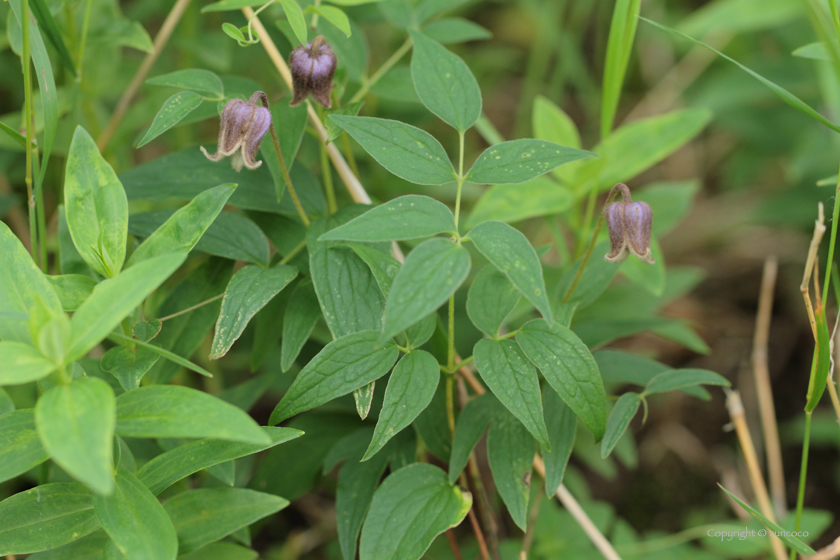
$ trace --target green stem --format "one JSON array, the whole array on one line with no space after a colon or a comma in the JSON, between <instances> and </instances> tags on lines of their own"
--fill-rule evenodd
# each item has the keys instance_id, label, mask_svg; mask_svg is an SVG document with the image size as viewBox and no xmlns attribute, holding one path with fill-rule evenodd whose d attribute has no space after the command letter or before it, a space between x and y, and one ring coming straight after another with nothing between
<instances>
[{"instance_id":1,"label":"green stem","mask_svg":"<svg viewBox=\"0 0 840 560\"><path fill-rule=\"evenodd\" d=\"M279 261L278 265L284 265L291 261L294 257L306 247L306 239L304 239L284 257Z\"/></svg>"},{"instance_id":2,"label":"green stem","mask_svg":"<svg viewBox=\"0 0 840 560\"><path fill-rule=\"evenodd\" d=\"M350 100L348 104L352 104L362 100L372 87L411 49L412 41L410 36L398 50L393 53L372 76L368 78Z\"/></svg>"},{"instance_id":3,"label":"green stem","mask_svg":"<svg viewBox=\"0 0 840 560\"><path fill-rule=\"evenodd\" d=\"M589 194L582 224L580 241L576 250L576 257L580 257L583 249L583 245L582 240L586 239L587 234L590 228L596 202L597 202L597 190L593 189Z\"/></svg>"},{"instance_id":4,"label":"green stem","mask_svg":"<svg viewBox=\"0 0 840 560\"><path fill-rule=\"evenodd\" d=\"M48 272L48 259L46 229L46 222L43 189L43 181L36 179L35 189L36 223L37 221L41 268L44 272ZM39 166L38 147L32 146L33 156L32 160L33 166L33 175L40 178Z\"/></svg>"},{"instance_id":5,"label":"green stem","mask_svg":"<svg viewBox=\"0 0 840 560\"><path fill-rule=\"evenodd\" d=\"M312 28L317 28L318 23L319 19L319 14L315 11L312 16L312 20L311 24ZM321 0L315 0L314 5L316 7L320 6L321 2Z\"/></svg>"},{"instance_id":6,"label":"green stem","mask_svg":"<svg viewBox=\"0 0 840 560\"><path fill-rule=\"evenodd\" d=\"M807 469L810 438L811 420L812 412L806 411L805 422L804 440L803 444L799 484L796 507L795 522L795 526L794 531L800 531L801 520L804 502L804 495L806 483ZM791 560L796 560L796 552L791 550Z\"/></svg>"},{"instance_id":7,"label":"green stem","mask_svg":"<svg viewBox=\"0 0 840 560\"><path fill-rule=\"evenodd\" d=\"M461 202L462 189L464 182L464 175L463 171L464 165L464 152L465 132L460 130L459 135L459 169L457 181L456 203L454 219L456 230L458 232Z\"/></svg>"},{"instance_id":8,"label":"green stem","mask_svg":"<svg viewBox=\"0 0 840 560\"><path fill-rule=\"evenodd\" d=\"M283 155L279 143L274 126L273 121L270 126L270 130L273 144L281 169L282 174L293 203L304 225L308 227L310 225L310 221L301 203L295 190ZM268 109L267 99L262 99L264 106Z\"/></svg>"},{"instance_id":9,"label":"green stem","mask_svg":"<svg viewBox=\"0 0 840 560\"><path fill-rule=\"evenodd\" d=\"M568 303L575 290L590 259L595 247L598 235L602 226L603 221L603 217L600 217L597 223L588 247L580 266L574 278L572 283L567 290L563 298L562 303Z\"/></svg>"},{"instance_id":10,"label":"green stem","mask_svg":"<svg viewBox=\"0 0 840 560\"><path fill-rule=\"evenodd\" d=\"M32 90L30 35L30 21L29 0L21 0L22 54L22 63L23 69L25 102L24 115L26 135L25 182L27 193L27 201L29 218L31 251L33 259L37 261L36 256L38 254L36 216L36 204L33 192L32 146L34 139L34 127Z\"/></svg>"},{"instance_id":11,"label":"green stem","mask_svg":"<svg viewBox=\"0 0 840 560\"><path fill-rule=\"evenodd\" d=\"M333 181L332 172L326 148L323 144L320 146L322 174L328 206L329 215L335 214L337 207Z\"/></svg>"},{"instance_id":12,"label":"green stem","mask_svg":"<svg viewBox=\"0 0 840 560\"><path fill-rule=\"evenodd\" d=\"M447 420L450 432L450 437L454 437L455 431L454 399L454 385L455 375L450 373L446 375L446 396Z\"/></svg>"},{"instance_id":13,"label":"green stem","mask_svg":"<svg viewBox=\"0 0 840 560\"><path fill-rule=\"evenodd\" d=\"M80 82L82 78L82 72L87 35L88 35L89 24L92 5L92 0L87 0L81 36L77 58L77 78Z\"/></svg>"},{"instance_id":14,"label":"green stem","mask_svg":"<svg viewBox=\"0 0 840 560\"><path fill-rule=\"evenodd\" d=\"M838 197L840 197L840 178L835 191L835 196L832 220L831 236L829 242L829 249L823 286L823 300L827 301L827 295L830 283L833 266L833 261L838 225L838 218L840 218L840 204L838 204ZM835 6L833 10L837 10L836 6L833 1L828 3Z\"/></svg>"},{"instance_id":15,"label":"green stem","mask_svg":"<svg viewBox=\"0 0 840 560\"><path fill-rule=\"evenodd\" d=\"M834 29L836 38L838 42L838 45L840 45L840 15L838 14L838 10L836 0L829 0L828 4L830 9L832 22Z\"/></svg>"}]
</instances>

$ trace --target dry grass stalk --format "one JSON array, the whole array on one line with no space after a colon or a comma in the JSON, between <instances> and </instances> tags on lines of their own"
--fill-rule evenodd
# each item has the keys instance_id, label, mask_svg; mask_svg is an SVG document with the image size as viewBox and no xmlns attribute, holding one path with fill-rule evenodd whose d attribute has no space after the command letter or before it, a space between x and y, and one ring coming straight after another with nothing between
<instances>
[{"instance_id":1,"label":"dry grass stalk","mask_svg":"<svg viewBox=\"0 0 840 560\"><path fill-rule=\"evenodd\" d=\"M765 261L758 307L752 357L752 361L763 431L770 489L775 513L781 520L786 514L786 493L780 444L768 364L768 342L772 313L773 299L778 267L777 258L770 257Z\"/></svg>"},{"instance_id":2,"label":"dry grass stalk","mask_svg":"<svg viewBox=\"0 0 840 560\"><path fill-rule=\"evenodd\" d=\"M777 520L773 511L765 482L761 471L753 442L746 421L743 404L738 391L728 391L726 404L737 434L739 442L747 467L752 488L758 502L760 511L769 519L774 522ZM770 541L777 560L785 560L786 556L784 546L778 537L771 536Z\"/></svg>"}]
</instances>

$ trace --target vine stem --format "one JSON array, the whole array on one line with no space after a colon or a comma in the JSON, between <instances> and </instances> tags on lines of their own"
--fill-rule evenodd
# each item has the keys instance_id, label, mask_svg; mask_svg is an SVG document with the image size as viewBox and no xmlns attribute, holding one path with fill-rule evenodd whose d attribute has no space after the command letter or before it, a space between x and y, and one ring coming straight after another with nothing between
<instances>
[{"instance_id":1,"label":"vine stem","mask_svg":"<svg viewBox=\"0 0 840 560\"><path fill-rule=\"evenodd\" d=\"M153 50L146 57L137 71L129 86L122 95L106 128L97 140L97 145L100 151L104 150L121 122L130 104L136 95L149 72L167 43L177 24L190 3L190 0L177 0L166 18L153 42Z\"/></svg>"},{"instance_id":2,"label":"vine stem","mask_svg":"<svg viewBox=\"0 0 840 560\"><path fill-rule=\"evenodd\" d=\"M353 104L363 99L373 86L412 48L412 40L410 37L398 48L379 68L376 72L367 79L359 90L354 95L350 100L348 104Z\"/></svg>"},{"instance_id":3,"label":"vine stem","mask_svg":"<svg viewBox=\"0 0 840 560\"><path fill-rule=\"evenodd\" d=\"M580 266L571 284L564 295L562 303L568 303L575 290L590 259L597 241L598 235L601 229L603 221L602 215L597 222L591 239Z\"/></svg>"},{"instance_id":4,"label":"vine stem","mask_svg":"<svg viewBox=\"0 0 840 560\"><path fill-rule=\"evenodd\" d=\"M801 461L800 476L797 498L796 508L795 525L794 531L799 531L801 524L801 519L804 502L804 496L805 490L810 440L811 422L812 412L806 410L805 415L805 421L804 436ZM796 560L796 552L791 550L790 560ZM812 376L814 372L814 368L812 368Z\"/></svg>"},{"instance_id":5,"label":"vine stem","mask_svg":"<svg viewBox=\"0 0 840 560\"><path fill-rule=\"evenodd\" d=\"M310 221L300 201L292 182L284 156L280 147L273 120L272 118L269 128L274 148L276 153L283 177L290 195L292 197L293 203L304 225L308 227L310 225ZM270 112L267 96L261 91L260 100L265 109Z\"/></svg>"},{"instance_id":6,"label":"vine stem","mask_svg":"<svg viewBox=\"0 0 840 560\"><path fill-rule=\"evenodd\" d=\"M27 193L27 202L29 218L31 253L33 258L37 263L38 246L36 218L36 204L33 192L33 166L32 149L34 136L32 94L31 58L30 43L30 19L29 0L22 0L21 5L22 53L21 59L23 68L25 103L24 112L26 124L26 135L25 182ZM41 263L42 271L46 263Z\"/></svg>"}]
</instances>

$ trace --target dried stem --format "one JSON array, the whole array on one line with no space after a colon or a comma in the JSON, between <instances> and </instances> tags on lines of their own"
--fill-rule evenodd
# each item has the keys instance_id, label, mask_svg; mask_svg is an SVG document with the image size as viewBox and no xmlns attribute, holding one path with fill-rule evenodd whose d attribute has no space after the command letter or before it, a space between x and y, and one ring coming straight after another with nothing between
<instances>
[{"instance_id":1,"label":"dried stem","mask_svg":"<svg viewBox=\"0 0 840 560\"><path fill-rule=\"evenodd\" d=\"M740 445L747 467L752 488L758 502L761 512L774 523L777 519L773 511L763 476L761 472L753 442L745 418L743 405L738 391L729 391L727 397L727 408L736 430ZM778 560L785 560L785 549L779 538L771 535L770 540L775 555Z\"/></svg>"},{"instance_id":2,"label":"dried stem","mask_svg":"<svg viewBox=\"0 0 840 560\"><path fill-rule=\"evenodd\" d=\"M209 304L215 301L224 297L225 293L222 293L185 309L164 317L157 319L162 322L176 317L190 312L194 310Z\"/></svg>"},{"instance_id":3,"label":"dried stem","mask_svg":"<svg viewBox=\"0 0 840 560\"><path fill-rule=\"evenodd\" d=\"M162 51L189 4L191 0L177 0L166 18L153 42L153 50L145 58L129 86L122 95L110 120L104 131L100 136L97 142L99 150L103 151L116 131L128 108L155 62Z\"/></svg>"},{"instance_id":4,"label":"dried stem","mask_svg":"<svg viewBox=\"0 0 840 560\"><path fill-rule=\"evenodd\" d=\"M780 520L786 515L786 496L781 451L768 364L768 340L772 313L773 299L778 267L777 258L769 257L765 262L759 301L754 338L752 360L764 437L770 487L775 512Z\"/></svg>"},{"instance_id":5,"label":"dried stem","mask_svg":"<svg viewBox=\"0 0 840 560\"><path fill-rule=\"evenodd\" d=\"M809 291L810 280L816 263L819 246L826 229L824 217L824 211L823 204L819 202L818 209L818 216L809 250L800 290L803 296L812 332L815 342L817 341L816 323L812 304Z\"/></svg>"},{"instance_id":6,"label":"dried stem","mask_svg":"<svg viewBox=\"0 0 840 560\"><path fill-rule=\"evenodd\" d=\"M448 541L453 552L453 554L456 560L463 560L461 553L458 546L457 541L452 530L447 528L446 533Z\"/></svg>"}]
</instances>

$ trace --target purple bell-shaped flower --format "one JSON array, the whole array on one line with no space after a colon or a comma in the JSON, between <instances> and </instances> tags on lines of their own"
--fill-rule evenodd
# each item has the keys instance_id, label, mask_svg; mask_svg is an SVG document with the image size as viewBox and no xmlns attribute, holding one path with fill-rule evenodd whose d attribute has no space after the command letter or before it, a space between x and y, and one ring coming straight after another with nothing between
<instances>
[{"instance_id":1,"label":"purple bell-shaped flower","mask_svg":"<svg viewBox=\"0 0 840 560\"><path fill-rule=\"evenodd\" d=\"M259 104L266 97L262 90L254 93L247 102L240 99L233 99L226 104L222 114L218 144L216 154L210 155L202 145L200 149L210 161L218 162L225 157L232 156L231 162L234 169L239 172L243 166L252 170L257 169L263 161L254 161L262 139L271 125L271 114L267 108Z\"/></svg>"},{"instance_id":2,"label":"purple bell-shaped flower","mask_svg":"<svg viewBox=\"0 0 840 560\"><path fill-rule=\"evenodd\" d=\"M289 64L292 76L294 96L290 106L296 106L305 100L310 93L318 103L327 108L331 108L331 90L333 86L333 78L337 65L337 58L323 36L319 35L305 45L301 45L292 51L289 58Z\"/></svg>"},{"instance_id":3,"label":"purple bell-shaped flower","mask_svg":"<svg viewBox=\"0 0 840 560\"><path fill-rule=\"evenodd\" d=\"M648 264L654 264L650 245L652 221L652 212L650 206L644 202L632 202L628 187L623 184L617 184L610 193L608 200L612 200L616 194L622 194L622 200L609 203L605 206L603 214L608 227L610 240L610 252L604 256L606 260L617 263L625 260L629 252Z\"/></svg>"}]
</instances>

